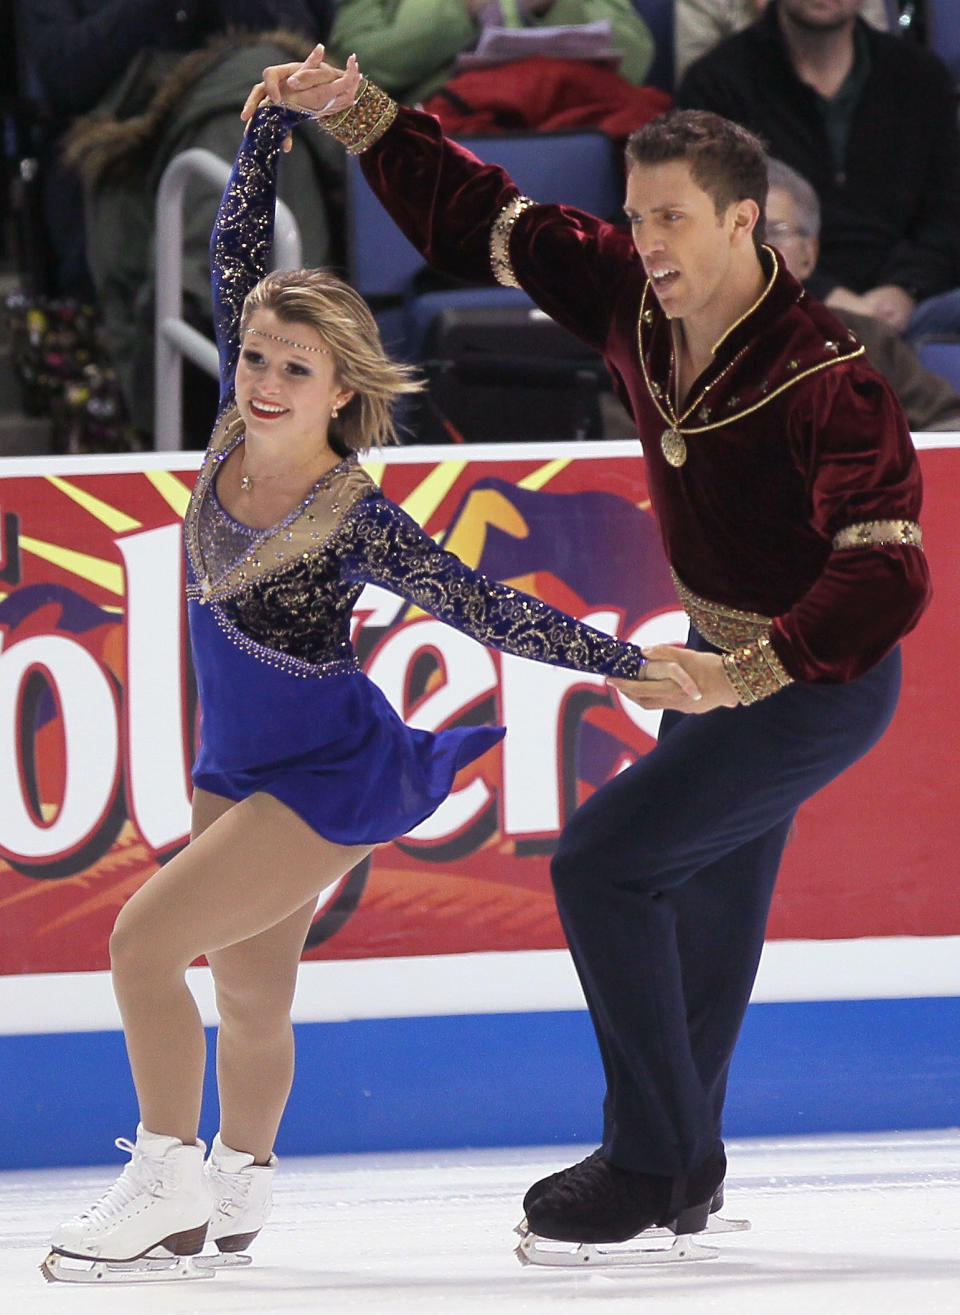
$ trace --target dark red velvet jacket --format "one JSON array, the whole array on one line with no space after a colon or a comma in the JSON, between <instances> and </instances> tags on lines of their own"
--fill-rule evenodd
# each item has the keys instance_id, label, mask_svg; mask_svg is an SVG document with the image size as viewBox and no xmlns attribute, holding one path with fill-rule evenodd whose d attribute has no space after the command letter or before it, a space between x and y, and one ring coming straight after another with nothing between
<instances>
[{"instance_id":1,"label":"dark red velvet jacket","mask_svg":"<svg viewBox=\"0 0 960 1315\"><path fill-rule=\"evenodd\" d=\"M921 548L896 543L834 550L831 540L843 528L869 521L917 521L921 499L921 476L905 417L891 389L866 361L849 332L801 288L769 249L763 254L769 282L762 298L716 347L714 360L694 386L681 411L715 380L688 425L725 420L723 427L687 435L688 459L679 469L666 463L658 443L666 423L644 375L661 388L668 385L672 352L670 326L651 291L627 231L565 206L538 205L522 211L513 228L508 251L515 280L547 313L604 355L619 396L636 421L644 450L652 500L669 562L687 589L715 603L773 618L769 638L788 675L805 682L846 682L870 668L917 622L929 598L929 577ZM489 240L494 220L519 191L505 173L444 138L435 118L402 108L390 128L362 157L365 177L404 233L438 270L478 283L493 283Z\"/></svg>"}]
</instances>

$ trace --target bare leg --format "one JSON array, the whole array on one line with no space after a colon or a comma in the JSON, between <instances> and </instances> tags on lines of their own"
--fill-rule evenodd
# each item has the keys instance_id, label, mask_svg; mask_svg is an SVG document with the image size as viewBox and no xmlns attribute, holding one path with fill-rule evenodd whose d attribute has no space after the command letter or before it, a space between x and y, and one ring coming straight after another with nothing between
<instances>
[{"instance_id":1,"label":"bare leg","mask_svg":"<svg viewBox=\"0 0 960 1315\"><path fill-rule=\"evenodd\" d=\"M121 910L111 941L112 968L143 1125L153 1132L174 1136L189 1144L197 1140L205 1049L201 1021L184 979L185 969L196 959L248 943L248 952L225 962L224 998L230 1013L230 965L244 961L255 975L245 986L246 999L274 997L271 1012L276 1013L276 987L270 975L285 964L287 1009L292 990L290 964L295 934L309 922L307 909L319 892L349 870L369 852L369 847L344 847L323 839L285 806L270 796L259 793L231 807L206 796L210 811L197 821L203 828L190 845L153 876ZM275 938L251 950L249 943L283 923ZM258 1076L262 1079L267 1063L257 1058Z\"/></svg>"},{"instance_id":2,"label":"bare leg","mask_svg":"<svg viewBox=\"0 0 960 1315\"><path fill-rule=\"evenodd\" d=\"M290 1011L303 945L317 904L314 897L287 919L247 941L207 956L215 983L220 1020L217 1039L217 1067L220 1113L220 1134L226 1146L252 1154L256 1163L267 1164L293 1079L294 1043ZM192 838L196 838L233 805L232 801L199 789L194 792Z\"/></svg>"},{"instance_id":3,"label":"bare leg","mask_svg":"<svg viewBox=\"0 0 960 1315\"><path fill-rule=\"evenodd\" d=\"M317 903L312 897L303 907L268 931L208 956L215 981L220 1022L217 1041L217 1071L220 1105L220 1135L227 1147L253 1154L256 1163L267 1164L293 1079L294 1063L294 1041L290 1011L303 944Z\"/></svg>"}]
</instances>

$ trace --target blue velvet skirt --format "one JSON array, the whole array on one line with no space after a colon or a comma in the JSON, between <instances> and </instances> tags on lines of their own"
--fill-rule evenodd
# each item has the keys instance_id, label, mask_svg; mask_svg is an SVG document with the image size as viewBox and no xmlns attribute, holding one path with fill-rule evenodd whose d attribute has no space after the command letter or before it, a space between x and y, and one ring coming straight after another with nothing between
<instances>
[{"instance_id":1,"label":"blue velvet skirt","mask_svg":"<svg viewBox=\"0 0 960 1315\"><path fill-rule=\"evenodd\" d=\"M214 608L191 601L189 608L192 646L202 711L201 742L192 773L195 786L238 801L257 791L277 797L323 837L343 845L380 844L405 834L434 812L450 792L456 772L504 738L502 727L453 728L435 733L408 728L379 689L359 670L343 669L320 675L300 675L284 662L273 665L255 645L240 648L218 625Z\"/></svg>"}]
</instances>

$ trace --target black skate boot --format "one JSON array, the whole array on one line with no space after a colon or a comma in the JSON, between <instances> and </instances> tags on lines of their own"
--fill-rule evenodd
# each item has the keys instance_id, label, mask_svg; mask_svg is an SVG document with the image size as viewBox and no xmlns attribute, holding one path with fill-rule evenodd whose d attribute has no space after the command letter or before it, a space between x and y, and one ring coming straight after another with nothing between
<instances>
[{"instance_id":1,"label":"black skate boot","mask_svg":"<svg viewBox=\"0 0 960 1315\"><path fill-rule=\"evenodd\" d=\"M543 1196L545 1192L549 1190L556 1185L567 1180L570 1176L576 1174L602 1156L601 1150L597 1149L580 1162L549 1175L535 1182L528 1190L523 1199L523 1210L528 1216L532 1204Z\"/></svg>"},{"instance_id":2,"label":"black skate boot","mask_svg":"<svg viewBox=\"0 0 960 1315\"><path fill-rule=\"evenodd\" d=\"M530 1207L548 1190L585 1168L596 1160L603 1158L602 1149L597 1149L582 1161L538 1180L528 1190L523 1199L523 1207L525 1214L529 1215ZM724 1183L722 1178L712 1197L709 1213L714 1214L724 1206ZM723 1156L724 1152L722 1143L718 1143L717 1153Z\"/></svg>"},{"instance_id":3,"label":"black skate boot","mask_svg":"<svg viewBox=\"0 0 960 1315\"><path fill-rule=\"evenodd\" d=\"M665 1228L674 1234L688 1234L705 1230L715 1195L724 1181L726 1164L724 1152L719 1148L688 1175L678 1178L620 1169L596 1152L580 1164L555 1176L553 1182L526 1204L528 1231L542 1238L577 1243L615 1243L630 1240L648 1228Z\"/></svg>"}]
</instances>

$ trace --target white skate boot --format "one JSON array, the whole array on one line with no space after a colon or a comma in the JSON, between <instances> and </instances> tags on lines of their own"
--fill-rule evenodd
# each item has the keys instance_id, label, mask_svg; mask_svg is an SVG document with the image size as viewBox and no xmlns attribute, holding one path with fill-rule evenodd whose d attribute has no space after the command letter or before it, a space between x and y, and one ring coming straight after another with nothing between
<instances>
[{"instance_id":1,"label":"white skate boot","mask_svg":"<svg viewBox=\"0 0 960 1315\"><path fill-rule=\"evenodd\" d=\"M203 1172L204 1143L185 1145L176 1138L152 1134L139 1125L135 1145L124 1138L117 1139L116 1146L132 1155L129 1163L108 1191L89 1209L60 1225L51 1238L52 1249L40 1268L50 1281L96 1282L210 1277L210 1271L197 1268L191 1258L201 1252L213 1206L212 1194ZM67 1261L83 1261L81 1266Z\"/></svg>"},{"instance_id":2,"label":"white skate boot","mask_svg":"<svg viewBox=\"0 0 960 1315\"><path fill-rule=\"evenodd\" d=\"M278 1161L274 1154L266 1165L256 1165L252 1155L234 1150L224 1144L218 1132L204 1170L215 1202L207 1237L217 1246L217 1254L204 1256L198 1263L212 1267L250 1264L250 1256L242 1254L256 1237L269 1216L272 1206L272 1180Z\"/></svg>"}]
</instances>

